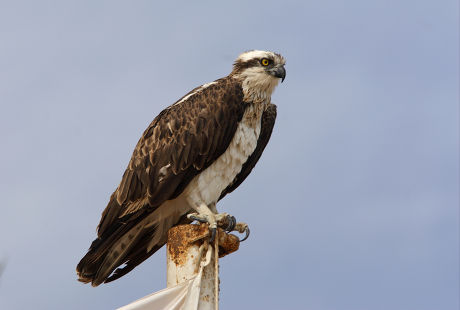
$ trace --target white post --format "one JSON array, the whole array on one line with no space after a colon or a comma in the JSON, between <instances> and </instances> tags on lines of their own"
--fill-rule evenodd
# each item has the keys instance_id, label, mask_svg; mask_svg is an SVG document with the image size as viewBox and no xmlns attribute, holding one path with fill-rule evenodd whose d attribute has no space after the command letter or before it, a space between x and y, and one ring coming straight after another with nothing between
<instances>
[{"instance_id":1,"label":"white post","mask_svg":"<svg viewBox=\"0 0 460 310\"><path fill-rule=\"evenodd\" d=\"M214 244L209 245L209 229L207 224L196 225L188 224L173 227L168 231L167 252L167 288L139 299L119 309L120 310L154 310L175 309L188 310L192 309L203 310L218 310L219 281L218 258L238 250L239 246L239 240L236 236L225 233L222 229L218 229ZM218 251L213 250L217 247Z\"/></svg>"},{"instance_id":2,"label":"white post","mask_svg":"<svg viewBox=\"0 0 460 310\"><path fill-rule=\"evenodd\" d=\"M225 232L219 228L216 237L216 241L213 245L208 245L209 235L209 227L206 224L196 225L189 224L176 226L170 229L168 233L167 252L167 287L171 287L184 282L192 278L198 274L200 267L200 263L206 259L204 256L206 255L208 246L213 246L212 250L211 261L203 269L201 277L201 282L198 305L198 310L214 310L218 309L219 276L218 271L218 259L214 247L217 242L218 246L218 256L222 257L237 250L239 246L239 238Z\"/></svg>"}]
</instances>

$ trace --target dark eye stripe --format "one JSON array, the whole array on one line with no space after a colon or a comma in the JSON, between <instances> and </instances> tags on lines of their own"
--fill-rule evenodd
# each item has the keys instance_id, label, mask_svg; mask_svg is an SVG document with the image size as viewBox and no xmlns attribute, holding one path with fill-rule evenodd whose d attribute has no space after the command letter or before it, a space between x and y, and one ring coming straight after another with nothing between
<instances>
[{"instance_id":1,"label":"dark eye stripe","mask_svg":"<svg viewBox=\"0 0 460 310\"><path fill-rule=\"evenodd\" d=\"M242 61L238 61L234 63L234 72L241 72L248 68L260 66L261 64L261 58L254 58L244 62ZM270 58L265 58L269 60L269 65L274 63L274 60Z\"/></svg>"}]
</instances>

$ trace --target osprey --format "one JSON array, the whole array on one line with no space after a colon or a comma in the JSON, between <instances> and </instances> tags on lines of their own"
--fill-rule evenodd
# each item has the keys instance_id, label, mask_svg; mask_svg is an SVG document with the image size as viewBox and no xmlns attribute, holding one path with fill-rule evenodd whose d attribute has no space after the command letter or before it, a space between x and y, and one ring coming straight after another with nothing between
<instances>
[{"instance_id":1,"label":"osprey","mask_svg":"<svg viewBox=\"0 0 460 310\"><path fill-rule=\"evenodd\" d=\"M227 223L229 232L236 228L241 233L246 231L246 238L250 231L245 223L236 223L235 218L226 214L217 212L216 203L239 186L249 174L259 159L271 135L276 116L276 106L271 103L271 95L278 83L285 78L285 59L280 55L272 52L253 50L241 54L234 63L232 72L228 76L194 89L159 114L146 129L136 146L131 159L118 187L112 195L102 215L97 231L97 237L77 266L79 281L97 286L120 278L148 258L166 243L168 230L175 225L196 220L209 223L212 239L219 223Z\"/></svg>"}]
</instances>

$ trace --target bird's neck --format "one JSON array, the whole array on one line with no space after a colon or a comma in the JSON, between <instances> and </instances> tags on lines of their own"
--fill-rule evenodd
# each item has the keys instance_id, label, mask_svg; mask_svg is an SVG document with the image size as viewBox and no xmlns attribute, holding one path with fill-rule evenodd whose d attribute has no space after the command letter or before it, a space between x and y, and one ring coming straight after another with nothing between
<instances>
[{"instance_id":1,"label":"bird's neck","mask_svg":"<svg viewBox=\"0 0 460 310\"><path fill-rule=\"evenodd\" d=\"M244 102L266 103L270 102L272 93L279 82L279 79L270 76L266 74L255 73L251 73L251 71L247 70L237 75L232 76L240 81L244 96Z\"/></svg>"}]
</instances>

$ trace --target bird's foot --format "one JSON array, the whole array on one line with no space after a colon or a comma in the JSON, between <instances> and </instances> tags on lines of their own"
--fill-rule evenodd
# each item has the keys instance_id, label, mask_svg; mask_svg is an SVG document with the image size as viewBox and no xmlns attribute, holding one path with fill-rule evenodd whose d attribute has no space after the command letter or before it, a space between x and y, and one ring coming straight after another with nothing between
<instances>
[{"instance_id":1,"label":"bird's foot","mask_svg":"<svg viewBox=\"0 0 460 310\"><path fill-rule=\"evenodd\" d=\"M234 230L236 223L236 219L235 217L230 215L227 213L216 214L216 218L218 226L219 227L228 232L230 232Z\"/></svg>"},{"instance_id":2,"label":"bird's foot","mask_svg":"<svg viewBox=\"0 0 460 310\"><path fill-rule=\"evenodd\" d=\"M246 223L237 223L235 217L230 215L227 213L222 213L218 214L208 213L201 214L197 213L192 213L187 215L188 219L196 221L203 223L208 223L210 232L210 242L213 242L217 231L217 226L228 232L237 231L241 233L246 233L246 235L241 241L246 240L249 235L249 229Z\"/></svg>"},{"instance_id":3,"label":"bird's foot","mask_svg":"<svg viewBox=\"0 0 460 310\"><path fill-rule=\"evenodd\" d=\"M210 242L214 241L216 235L217 227L221 228L228 232L237 231L242 234L245 233L244 238L240 240L241 242L246 240L249 236L250 232L248 225L246 223L238 222L237 224L235 217L225 213L216 214L210 213L201 214L197 213L191 213L187 215L188 219L196 221L203 223L208 223L210 232Z\"/></svg>"},{"instance_id":4,"label":"bird's foot","mask_svg":"<svg viewBox=\"0 0 460 310\"><path fill-rule=\"evenodd\" d=\"M217 228L217 226L216 215L212 213L206 213L202 214L196 213L191 213L187 215L187 218L191 220L195 220L202 223L208 223L210 232L210 242L212 243L214 240L216 234Z\"/></svg>"},{"instance_id":5,"label":"bird's foot","mask_svg":"<svg viewBox=\"0 0 460 310\"><path fill-rule=\"evenodd\" d=\"M248 226L246 223L240 222L237 223L235 217L230 215L226 213L216 214L216 218L218 226L228 232L236 231L240 233L245 233L245 234L244 238L239 241L244 241L249 237L250 231Z\"/></svg>"}]
</instances>

